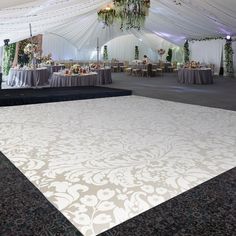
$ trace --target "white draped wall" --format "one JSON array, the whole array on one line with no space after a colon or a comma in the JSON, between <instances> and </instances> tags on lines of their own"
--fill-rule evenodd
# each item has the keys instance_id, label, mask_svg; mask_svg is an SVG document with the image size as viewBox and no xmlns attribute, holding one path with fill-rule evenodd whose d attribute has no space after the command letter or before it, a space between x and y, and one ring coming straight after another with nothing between
<instances>
[{"instance_id":1,"label":"white draped wall","mask_svg":"<svg viewBox=\"0 0 236 236\"><path fill-rule=\"evenodd\" d=\"M181 63L183 62L183 49L153 34L140 34L135 35L127 35L118 37L105 44L108 46L108 55L110 60L113 58L121 60L125 60L130 61L134 60L135 52L135 46L137 45L139 48L139 55L142 60L143 55L147 55L152 61L158 61L160 58L157 52L157 50L161 48L166 50L166 54L163 56L163 60L165 60L169 48L173 49L173 54L172 61L177 61ZM103 47L102 50L103 52Z\"/></svg>"},{"instance_id":2,"label":"white draped wall","mask_svg":"<svg viewBox=\"0 0 236 236\"><path fill-rule=\"evenodd\" d=\"M222 60L222 56L224 49L225 40L221 39L216 39L218 40L200 41L198 41L190 42L189 46L190 50L190 56L191 60L199 61L201 63L210 64L214 64L215 66L215 73L218 74L219 74L221 64Z\"/></svg>"},{"instance_id":3,"label":"white draped wall","mask_svg":"<svg viewBox=\"0 0 236 236\"><path fill-rule=\"evenodd\" d=\"M172 61L177 61L181 63L183 62L183 49L155 35L151 34L143 34L135 35L131 34L114 38L114 39L106 43L108 49L109 61L113 58L130 61L134 60L135 45L139 46L140 58L141 60L144 54L148 55L149 58L153 61L159 60L159 56L156 50L162 48L166 50L166 54L163 56L163 60L165 60L169 47L173 49L173 54ZM47 33L43 35L43 55L47 55L48 53L52 53L53 59L56 60L72 60L93 61L97 59L97 54L96 47L86 47L77 49L72 43L65 39L59 36L54 34ZM103 46L100 53L100 59L103 60Z\"/></svg>"},{"instance_id":4,"label":"white draped wall","mask_svg":"<svg viewBox=\"0 0 236 236\"><path fill-rule=\"evenodd\" d=\"M52 56L54 60L76 60L77 58L77 48L67 40L57 35L53 34L47 34L47 33L43 35L43 46L42 44L43 55L48 55L46 54L52 53Z\"/></svg>"}]
</instances>

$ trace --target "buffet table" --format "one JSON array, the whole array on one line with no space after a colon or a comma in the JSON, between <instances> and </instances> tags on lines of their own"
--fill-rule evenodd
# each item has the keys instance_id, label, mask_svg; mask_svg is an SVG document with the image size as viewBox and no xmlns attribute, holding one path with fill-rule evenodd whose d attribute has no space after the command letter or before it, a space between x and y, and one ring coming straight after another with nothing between
<instances>
[{"instance_id":1,"label":"buffet table","mask_svg":"<svg viewBox=\"0 0 236 236\"><path fill-rule=\"evenodd\" d=\"M182 83L193 84L211 84L213 83L213 79L212 72L210 68L202 69L197 69L183 68L178 70L178 82Z\"/></svg>"},{"instance_id":2,"label":"buffet table","mask_svg":"<svg viewBox=\"0 0 236 236\"><path fill-rule=\"evenodd\" d=\"M82 86L94 86L98 85L98 74L95 72L94 72L87 74L81 74L66 75L58 72L54 72L50 80L50 87L63 87Z\"/></svg>"},{"instance_id":3,"label":"buffet table","mask_svg":"<svg viewBox=\"0 0 236 236\"><path fill-rule=\"evenodd\" d=\"M48 84L49 74L48 70L45 68L29 69L22 69L24 68L16 69L12 69L14 68L10 69L8 77L7 82L8 85L14 87L29 87L42 86L46 84Z\"/></svg>"}]
</instances>

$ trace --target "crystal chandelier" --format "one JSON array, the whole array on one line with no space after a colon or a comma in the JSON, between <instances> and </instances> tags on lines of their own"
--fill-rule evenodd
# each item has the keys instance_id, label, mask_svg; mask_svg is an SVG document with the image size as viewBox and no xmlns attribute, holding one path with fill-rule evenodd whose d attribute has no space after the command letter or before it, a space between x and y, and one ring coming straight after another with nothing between
<instances>
[{"instance_id":1,"label":"crystal chandelier","mask_svg":"<svg viewBox=\"0 0 236 236\"><path fill-rule=\"evenodd\" d=\"M120 24L120 28L121 30L125 29L128 30L133 28L139 30L144 26L145 21L146 17L148 14L150 6L150 0L114 0L113 3L113 7L107 7L104 9L102 9L98 12L98 16L99 20L103 21L103 22L105 26L109 26L113 24L115 22Z\"/></svg>"}]
</instances>

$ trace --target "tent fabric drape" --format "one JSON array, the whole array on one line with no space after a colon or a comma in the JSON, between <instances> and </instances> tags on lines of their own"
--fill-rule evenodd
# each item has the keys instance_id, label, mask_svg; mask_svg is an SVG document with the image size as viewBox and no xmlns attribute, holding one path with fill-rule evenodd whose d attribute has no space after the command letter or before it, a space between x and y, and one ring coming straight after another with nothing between
<instances>
[{"instance_id":1,"label":"tent fabric drape","mask_svg":"<svg viewBox=\"0 0 236 236\"><path fill-rule=\"evenodd\" d=\"M0 46L3 45L3 40L9 38L13 43L29 37L29 23L32 23L33 34L35 35L46 32L55 33L65 38L78 48L81 49L88 43L92 47L96 47L96 37L101 38L101 45L116 37L125 34L119 29L120 25L114 25L109 28L103 29L103 24L97 20L97 11L112 1L105 0L59 0L36 0L32 1L26 0L14 0L1 4L0 19L1 22L0 27ZM145 31L155 34L177 45L183 45L185 39L224 36L227 34L236 35L236 0L207 0L194 0L182 1L182 5L176 5L174 1L164 0L152 0L150 10L145 25Z\"/></svg>"},{"instance_id":2,"label":"tent fabric drape","mask_svg":"<svg viewBox=\"0 0 236 236\"><path fill-rule=\"evenodd\" d=\"M190 52L190 56L191 60L199 61L201 63L210 64L214 64L215 66L215 73L218 74L219 74L220 69L221 65L223 52L224 48L225 40L221 39L216 39L218 40L201 41L197 41L191 42L189 44Z\"/></svg>"},{"instance_id":3,"label":"tent fabric drape","mask_svg":"<svg viewBox=\"0 0 236 236\"><path fill-rule=\"evenodd\" d=\"M73 45L67 40L57 35L53 34L45 34L43 35L42 50L42 54L44 55L48 55L50 52L52 55L54 60L58 60L56 61L63 60L77 60L77 48Z\"/></svg>"}]
</instances>

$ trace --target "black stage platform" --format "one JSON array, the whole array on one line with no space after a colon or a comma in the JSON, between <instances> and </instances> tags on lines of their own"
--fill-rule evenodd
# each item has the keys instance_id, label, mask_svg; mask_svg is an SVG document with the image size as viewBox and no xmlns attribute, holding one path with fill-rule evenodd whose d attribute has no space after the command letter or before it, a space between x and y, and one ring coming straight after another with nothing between
<instances>
[{"instance_id":1,"label":"black stage platform","mask_svg":"<svg viewBox=\"0 0 236 236\"><path fill-rule=\"evenodd\" d=\"M38 88L16 89L10 89L0 90L0 106L8 106L21 105L32 104L43 103L54 102L74 100L88 99L101 98L109 97L124 96L131 95L133 91L129 90L102 87L90 86L84 86L82 87L73 87L51 88Z\"/></svg>"}]
</instances>

